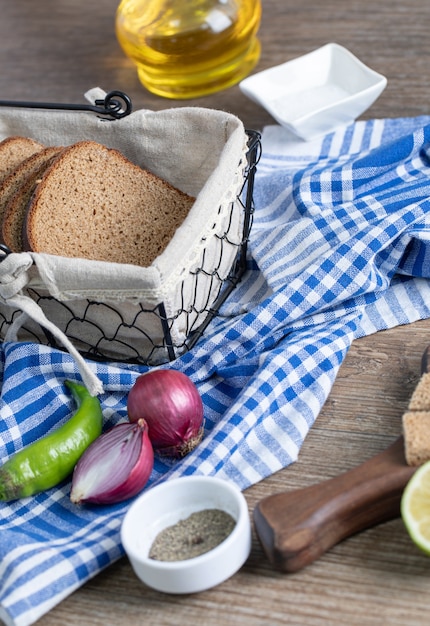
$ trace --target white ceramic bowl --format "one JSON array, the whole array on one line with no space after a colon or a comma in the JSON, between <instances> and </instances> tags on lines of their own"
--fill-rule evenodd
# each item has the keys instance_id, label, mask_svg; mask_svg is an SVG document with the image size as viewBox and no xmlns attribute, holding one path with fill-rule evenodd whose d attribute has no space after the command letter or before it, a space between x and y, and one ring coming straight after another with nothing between
<instances>
[{"instance_id":1,"label":"white ceramic bowl","mask_svg":"<svg viewBox=\"0 0 430 626\"><path fill-rule=\"evenodd\" d=\"M347 49L335 43L330 43L310 53L280 65L250 76L239 84L242 92L265 108L279 124L289 129L302 139L309 140L328 132L339 126L349 124L365 111L381 94L387 83L387 79L364 64Z\"/></svg>"},{"instance_id":2,"label":"white ceramic bowl","mask_svg":"<svg viewBox=\"0 0 430 626\"><path fill-rule=\"evenodd\" d=\"M214 477L190 476L170 480L148 490L133 503L122 522L121 538L124 549L137 576L148 586L162 592L174 594L183 594L199 592L219 584L234 574L244 563L249 555L251 547L251 523L246 500L238 488L229 482ZM218 508L230 514L236 521L236 525L228 537L219 545L205 554L182 561L160 561L149 558L149 551L158 533L167 527L176 524L179 520L187 518L190 514L208 508Z\"/></svg>"}]
</instances>

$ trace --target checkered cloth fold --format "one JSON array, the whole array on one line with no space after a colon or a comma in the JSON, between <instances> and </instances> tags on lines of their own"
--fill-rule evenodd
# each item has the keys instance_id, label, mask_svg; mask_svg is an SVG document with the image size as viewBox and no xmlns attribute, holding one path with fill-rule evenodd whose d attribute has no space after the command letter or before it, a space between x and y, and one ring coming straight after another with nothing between
<instances>
[{"instance_id":1,"label":"checkered cloth fold","mask_svg":"<svg viewBox=\"0 0 430 626\"><path fill-rule=\"evenodd\" d=\"M248 271L196 347L169 365L188 374L197 385L205 405L206 433L201 446L180 462L168 463L157 458L148 488L160 481L189 474L214 475L233 482L243 489L295 461L308 432L326 399L353 339L430 316L430 117L410 119L376 120L356 123L307 144L293 139L286 130L276 126L265 128L262 139L263 152L255 184L255 216L249 251ZM70 481L31 498L0 505L0 616L8 625L25 626L33 623L74 590L123 554L119 534L121 522L131 502L110 506L73 506L69 499ZM33 344L7 343L1 347L0 461L67 419L74 407L63 383L66 378L79 378L76 365L68 353ZM145 368L128 365L89 363L105 387L101 397L106 428L126 419L126 397L131 385Z\"/></svg>"}]
</instances>

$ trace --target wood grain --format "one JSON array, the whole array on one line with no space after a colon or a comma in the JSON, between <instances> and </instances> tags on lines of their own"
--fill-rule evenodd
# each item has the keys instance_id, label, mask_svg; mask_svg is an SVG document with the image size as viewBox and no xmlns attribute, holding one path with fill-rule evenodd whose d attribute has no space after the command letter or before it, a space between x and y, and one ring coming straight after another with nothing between
<instances>
[{"instance_id":1,"label":"wood grain","mask_svg":"<svg viewBox=\"0 0 430 626\"><path fill-rule=\"evenodd\" d=\"M39 621L40 626L136 626L140 625L169 626L192 623L202 626L363 625L415 626L428 624L428 592L430 585L430 561L413 546L398 518L357 534L332 548L311 565L292 575L278 572L272 567L255 536L250 560L234 577L214 589L193 596L173 597L148 590L136 579L126 559L121 559L71 595ZM86 90L97 85L107 90L122 89L131 97L135 108L161 109L187 105L212 107L238 114L248 128L259 129L274 122L268 113L244 97L237 86L212 96L192 101L167 101L147 93L140 85L131 62L124 57L114 36L115 0L38 0L0 1L0 98L5 99L80 102ZM347 471L389 446L400 433L402 412L419 377L421 354L430 340L430 321L421 321L355 341L342 366L331 393L304 444L297 462L246 491L250 515L261 498L286 489L304 488ZM389 82L384 93L363 117L368 118L427 115L429 111L430 65L428 51L429 0L276 0L263 0L263 16L260 34L262 54L258 69L263 69L305 53L331 41L344 45L370 66L387 76Z\"/></svg>"}]
</instances>

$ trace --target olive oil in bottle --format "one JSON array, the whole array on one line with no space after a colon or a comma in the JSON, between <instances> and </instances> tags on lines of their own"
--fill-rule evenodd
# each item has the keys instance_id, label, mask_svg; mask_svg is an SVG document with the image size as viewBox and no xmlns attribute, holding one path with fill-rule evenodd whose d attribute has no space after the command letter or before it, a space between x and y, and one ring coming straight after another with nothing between
<instances>
[{"instance_id":1,"label":"olive oil in bottle","mask_svg":"<svg viewBox=\"0 0 430 626\"><path fill-rule=\"evenodd\" d=\"M224 89L242 80L256 64L260 55L260 44L256 36L260 24L261 12L261 0L122 0L117 10L116 21L117 38L125 53L136 65L140 81L150 91L164 97L180 99L194 98Z\"/></svg>"}]
</instances>

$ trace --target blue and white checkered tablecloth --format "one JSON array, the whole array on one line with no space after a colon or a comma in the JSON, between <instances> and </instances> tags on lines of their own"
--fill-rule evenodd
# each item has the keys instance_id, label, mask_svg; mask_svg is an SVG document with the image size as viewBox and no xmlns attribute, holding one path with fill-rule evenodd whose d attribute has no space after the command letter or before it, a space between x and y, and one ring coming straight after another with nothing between
<instances>
[{"instance_id":1,"label":"blue and white checkered tablecloth","mask_svg":"<svg viewBox=\"0 0 430 626\"><path fill-rule=\"evenodd\" d=\"M185 459L172 465L157 459L149 487L157 481L193 473L214 475L233 482L243 489L295 461L306 436L325 401L353 339L430 316L430 136L430 118L361 121L309 143L294 140L286 130L274 125L263 130L262 151L255 186L255 217L250 245L247 274L195 348L169 365L188 374L197 385L205 405L206 433L203 443ZM69 594L123 554L119 534L121 522L130 503L99 507L76 507L69 501L70 481L61 486L31 498L0 505L0 616L8 625L25 626L33 623ZM79 378L75 364L69 354L32 344L8 343L1 346L0 460L66 420L74 406L63 385L65 378ZM101 399L107 427L126 419L126 397L131 385L144 368L94 363L90 365L104 383L105 392Z\"/></svg>"}]
</instances>

